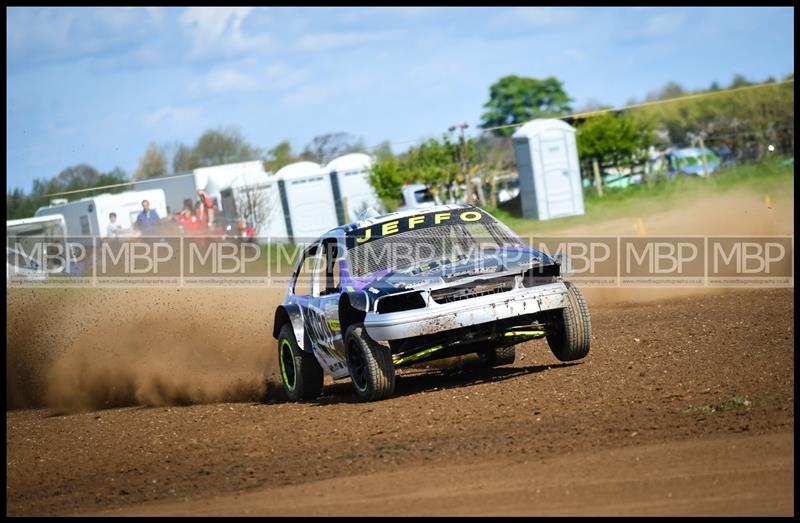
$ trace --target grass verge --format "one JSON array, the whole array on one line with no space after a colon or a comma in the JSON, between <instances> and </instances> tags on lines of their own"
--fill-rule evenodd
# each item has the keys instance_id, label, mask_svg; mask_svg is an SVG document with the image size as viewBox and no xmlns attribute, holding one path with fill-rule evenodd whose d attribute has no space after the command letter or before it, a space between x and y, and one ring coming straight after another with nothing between
<instances>
[{"instance_id":1,"label":"grass verge","mask_svg":"<svg viewBox=\"0 0 800 523\"><path fill-rule=\"evenodd\" d=\"M757 164L740 166L720 171L707 178L688 176L680 176L669 179L663 178L625 188L607 190L603 197L599 197L592 188L584 191L585 214L542 221L527 219L503 209L489 207L485 209L524 237L533 234L550 233L572 227L647 213L663 211L718 193L735 189L748 189L766 194L793 195L794 165L785 158L777 158Z\"/></svg>"}]
</instances>

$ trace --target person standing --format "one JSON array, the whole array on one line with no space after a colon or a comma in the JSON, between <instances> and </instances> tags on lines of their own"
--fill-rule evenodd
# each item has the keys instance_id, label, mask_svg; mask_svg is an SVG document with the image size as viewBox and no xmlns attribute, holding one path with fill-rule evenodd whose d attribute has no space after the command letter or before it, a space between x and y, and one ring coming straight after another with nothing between
<instances>
[{"instance_id":1,"label":"person standing","mask_svg":"<svg viewBox=\"0 0 800 523\"><path fill-rule=\"evenodd\" d=\"M205 215L208 228L212 228L214 224L214 220L216 205L214 201L203 188L198 190L199 201L204 208L204 215Z\"/></svg>"},{"instance_id":2,"label":"person standing","mask_svg":"<svg viewBox=\"0 0 800 523\"><path fill-rule=\"evenodd\" d=\"M150 205L148 200L142 200L142 206L143 210L138 214L136 221L136 227L145 234L152 232L158 227L160 220L158 214L154 209L150 209Z\"/></svg>"},{"instance_id":3,"label":"person standing","mask_svg":"<svg viewBox=\"0 0 800 523\"><path fill-rule=\"evenodd\" d=\"M119 233L122 229L121 225L117 224L116 221L117 217L116 213L112 212L109 215L110 222L107 226L107 236L114 239L119 239Z\"/></svg>"}]
</instances>

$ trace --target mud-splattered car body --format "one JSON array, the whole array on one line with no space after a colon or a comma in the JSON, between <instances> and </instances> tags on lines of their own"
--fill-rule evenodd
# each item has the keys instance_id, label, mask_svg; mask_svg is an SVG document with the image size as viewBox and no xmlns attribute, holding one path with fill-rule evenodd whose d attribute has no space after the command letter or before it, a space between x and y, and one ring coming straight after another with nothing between
<instances>
[{"instance_id":1,"label":"mud-splattered car body","mask_svg":"<svg viewBox=\"0 0 800 523\"><path fill-rule=\"evenodd\" d=\"M477 207L462 205L444 205L428 209L395 213L357 222L331 230L308 247L295 268L284 303L276 310L274 336L280 340L280 330L290 324L298 350L313 355L321 367L335 379L351 375L346 334L351 326L358 325L363 336L389 350L393 367L478 351L482 348L508 346L547 335L545 316L548 312L565 308L568 300L568 288L562 277L559 263L544 253L525 245L517 235L490 215Z\"/></svg>"}]
</instances>

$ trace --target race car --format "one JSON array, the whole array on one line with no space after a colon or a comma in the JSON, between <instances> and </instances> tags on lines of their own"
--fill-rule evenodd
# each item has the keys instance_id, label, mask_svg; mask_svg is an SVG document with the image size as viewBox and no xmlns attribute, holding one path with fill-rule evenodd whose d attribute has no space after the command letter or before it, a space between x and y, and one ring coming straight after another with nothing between
<instances>
[{"instance_id":1,"label":"race car","mask_svg":"<svg viewBox=\"0 0 800 523\"><path fill-rule=\"evenodd\" d=\"M287 397L294 402L319 397L326 372L335 380L350 377L359 401L387 399L394 393L397 367L474 353L481 364L490 367L515 363L517 343L545 337L553 353L561 362L583 359L590 350L591 327L588 306L580 291L562 275L562 260L527 246L519 236L484 210L471 205L442 205L379 216L366 210L356 222L332 229L305 248L290 279L285 300L275 311L273 335L277 340L280 375Z\"/></svg>"}]
</instances>

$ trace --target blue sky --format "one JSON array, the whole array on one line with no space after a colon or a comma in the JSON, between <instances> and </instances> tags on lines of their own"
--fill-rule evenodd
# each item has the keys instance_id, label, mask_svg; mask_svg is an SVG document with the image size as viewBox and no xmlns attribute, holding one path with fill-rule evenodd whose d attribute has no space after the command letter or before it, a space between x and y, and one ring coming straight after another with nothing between
<instances>
[{"instance_id":1,"label":"blue sky","mask_svg":"<svg viewBox=\"0 0 800 523\"><path fill-rule=\"evenodd\" d=\"M121 8L35 9L7 8L7 187L30 190L33 179L55 177L64 167L86 162L105 172L117 166L132 174L149 142L192 144L205 129L236 125L252 144L266 149L287 138L298 151L316 135L342 131L364 139L368 146L390 139L396 153L406 149L409 141L443 134L451 124L467 121L475 133L492 83L504 75L559 78L578 109L591 100L620 106L633 97L639 100L672 80L689 89L707 87L713 80L727 86L735 72L754 80L781 78L793 71L793 8L283 8Z\"/></svg>"}]
</instances>

